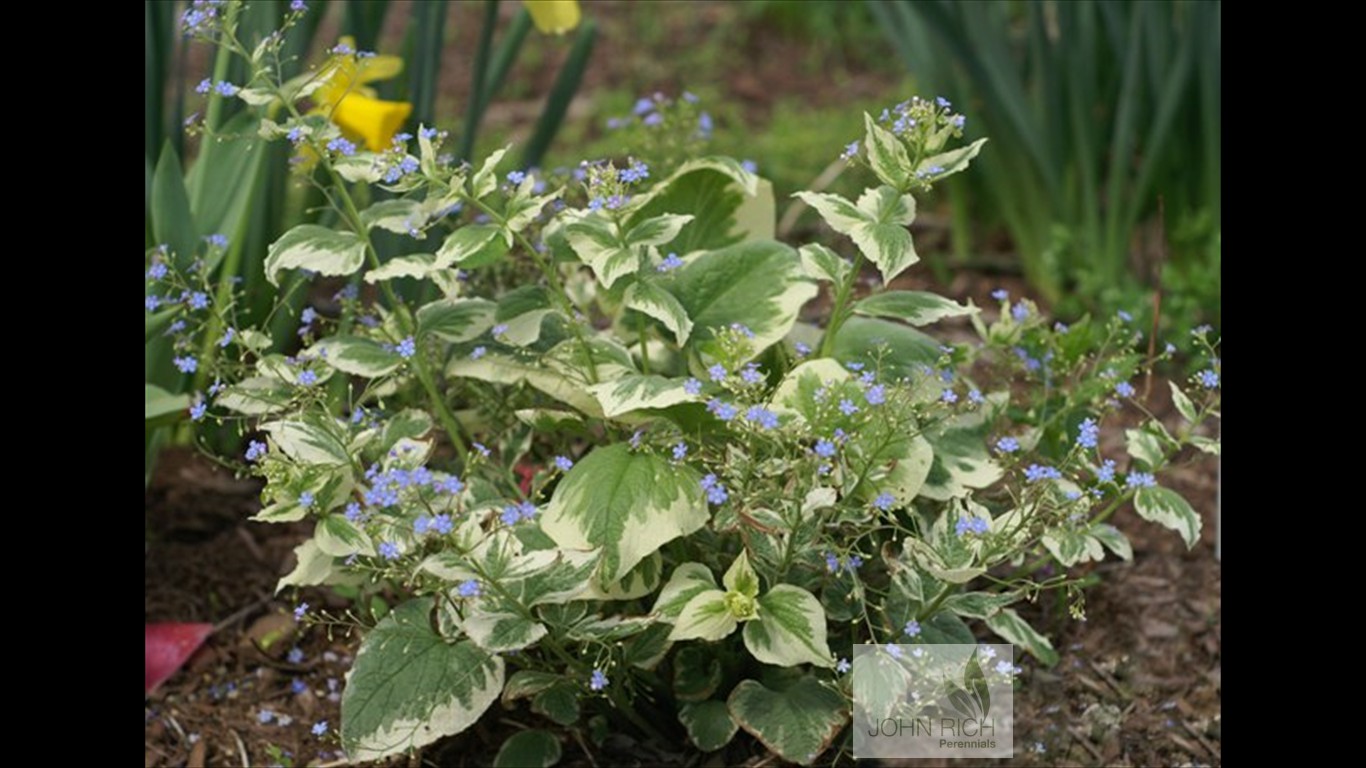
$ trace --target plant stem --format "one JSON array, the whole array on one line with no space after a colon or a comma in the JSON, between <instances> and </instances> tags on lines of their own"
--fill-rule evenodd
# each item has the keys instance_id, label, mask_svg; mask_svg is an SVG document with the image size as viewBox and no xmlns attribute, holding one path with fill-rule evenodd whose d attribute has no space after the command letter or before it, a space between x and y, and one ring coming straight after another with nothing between
<instances>
[{"instance_id":1,"label":"plant stem","mask_svg":"<svg viewBox=\"0 0 1366 768\"><path fill-rule=\"evenodd\" d=\"M831 356L836 335L847 318L847 305L852 293L853 287L861 271L864 261L864 257L861 251L856 254L854 262L847 278L837 291L835 305L832 311L830 324L827 328L822 340L819 356L824 357Z\"/></svg>"},{"instance_id":2,"label":"plant stem","mask_svg":"<svg viewBox=\"0 0 1366 768\"><path fill-rule=\"evenodd\" d=\"M640 346L642 362L642 372L647 375L650 374L650 366L648 350L645 319L643 314L637 313L637 325L638 341Z\"/></svg>"}]
</instances>

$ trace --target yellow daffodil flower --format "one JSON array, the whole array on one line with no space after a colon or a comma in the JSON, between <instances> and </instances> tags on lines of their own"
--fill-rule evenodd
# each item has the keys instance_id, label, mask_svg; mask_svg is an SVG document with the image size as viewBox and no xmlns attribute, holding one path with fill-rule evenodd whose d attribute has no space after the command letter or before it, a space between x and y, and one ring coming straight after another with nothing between
<instances>
[{"instance_id":1,"label":"yellow daffodil flower","mask_svg":"<svg viewBox=\"0 0 1366 768\"><path fill-rule=\"evenodd\" d=\"M523 0L523 4L537 29L542 33L562 35L576 27L580 23L581 13L577 0Z\"/></svg>"},{"instance_id":2,"label":"yellow daffodil flower","mask_svg":"<svg viewBox=\"0 0 1366 768\"><path fill-rule=\"evenodd\" d=\"M314 92L315 112L328 115L349 139L362 141L371 152L382 152L388 147L411 113L412 103L380 100L374 90L364 84L394 77L401 73L403 66L402 58L386 55L375 55L362 58L355 55L354 39L343 37L330 60L324 65L321 77L326 79Z\"/></svg>"}]
</instances>

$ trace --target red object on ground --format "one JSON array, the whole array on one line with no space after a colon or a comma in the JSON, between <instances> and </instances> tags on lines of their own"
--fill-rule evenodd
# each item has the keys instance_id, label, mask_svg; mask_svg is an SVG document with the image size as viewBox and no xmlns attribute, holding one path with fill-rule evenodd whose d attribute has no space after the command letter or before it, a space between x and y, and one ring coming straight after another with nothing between
<instances>
[{"instance_id":1,"label":"red object on ground","mask_svg":"<svg viewBox=\"0 0 1366 768\"><path fill-rule=\"evenodd\" d=\"M205 623L187 623L166 622L145 625L145 693L149 693L176 672L213 631L213 625Z\"/></svg>"},{"instance_id":2,"label":"red object on ground","mask_svg":"<svg viewBox=\"0 0 1366 768\"><path fill-rule=\"evenodd\" d=\"M519 486L524 495L530 494L532 481L537 471L537 467L527 463L519 463L514 468L515 472L520 476Z\"/></svg>"}]
</instances>

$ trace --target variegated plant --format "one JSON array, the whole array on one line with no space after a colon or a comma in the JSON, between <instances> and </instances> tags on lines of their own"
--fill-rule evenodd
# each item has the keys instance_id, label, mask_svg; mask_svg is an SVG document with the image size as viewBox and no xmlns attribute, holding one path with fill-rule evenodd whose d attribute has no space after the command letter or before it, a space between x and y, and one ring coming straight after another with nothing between
<instances>
[{"instance_id":1,"label":"variegated plant","mask_svg":"<svg viewBox=\"0 0 1366 768\"><path fill-rule=\"evenodd\" d=\"M256 67L248 103L259 111L261 140L290 140L338 209L337 229L308 225L279 234L264 263L269 281L298 269L347 280L336 312L305 327L303 348L290 357L259 330L240 329L223 372L234 377L211 402L215 417L240 416L265 436L248 452L254 471L267 480L261 522L313 520L317 528L279 588L338 584L366 596L383 591L404 599L368 628L342 698L342 743L352 759L383 758L465 730L498 700L601 737L607 717L625 719L647 735L719 750L742 728L785 759L809 765L835 743L850 715L850 686L839 660L855 642L973 642L972 620L1049 663L1056 658L1049 641L1009 606L1046 588L1075 589L1065 568L1130 548L1107 518L1132 498L1140 515L1199 540L1199 516L1152 477L1187 446L1218 453L1201 424L1218 414L1217 372L1172 392L1186 423L1174 434L1154 419L1128 432L1130 468L1122 476L1098 453L1097 423L1134 395L1126 381L1153 361L1131 351L1136 335L1121 319L1050 328L1031 303L1002 301L1000 317L988 325L977 308L921 291L855 292L865 260L890 281L918 260L909 230L920 194L969 165L985 140L954 149L963 121L943 103L912 100L867 123L865 137L845 151L851 162L865 159L879 183L852 201L824 193L799 193L840 238L795 248L775 240L771 185L730 158L689 159L656 179L643 159L586 164L579 184L528 171L499 172L502 150L472 165L442 155L443 132L426 128L380 152L356 152L327 120L307 115L308 82L276 82L269 49L234 43ZM552 734L510 740L507 760L553 763L560 748ZM966 315L983 341L945 345L916 328ZM834 300L823 326L799 322L799 311L826 286ZM404 243L387 259L378 232ZM853 264L837 255L852 241ZM1037 576L1051 562L1063 572Z\"/></svg>"}]
</instances>

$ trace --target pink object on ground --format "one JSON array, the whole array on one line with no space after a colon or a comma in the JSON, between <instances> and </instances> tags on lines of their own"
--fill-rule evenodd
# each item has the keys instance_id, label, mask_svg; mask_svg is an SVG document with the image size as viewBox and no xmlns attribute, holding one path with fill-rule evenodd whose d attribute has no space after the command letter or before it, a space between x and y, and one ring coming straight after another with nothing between
<instances>
[{"instance_id":1,"label":"pink object on ground","mask_svg":"<svg viewBox=\"0 0 1366 768\"><path fill-rule=\"evenodd\" d=\"M205 623L187 623L166 622L145 625L145 694L149 693L176 672L213 631L213 625Z\"/></svg>"}]
</instances>

